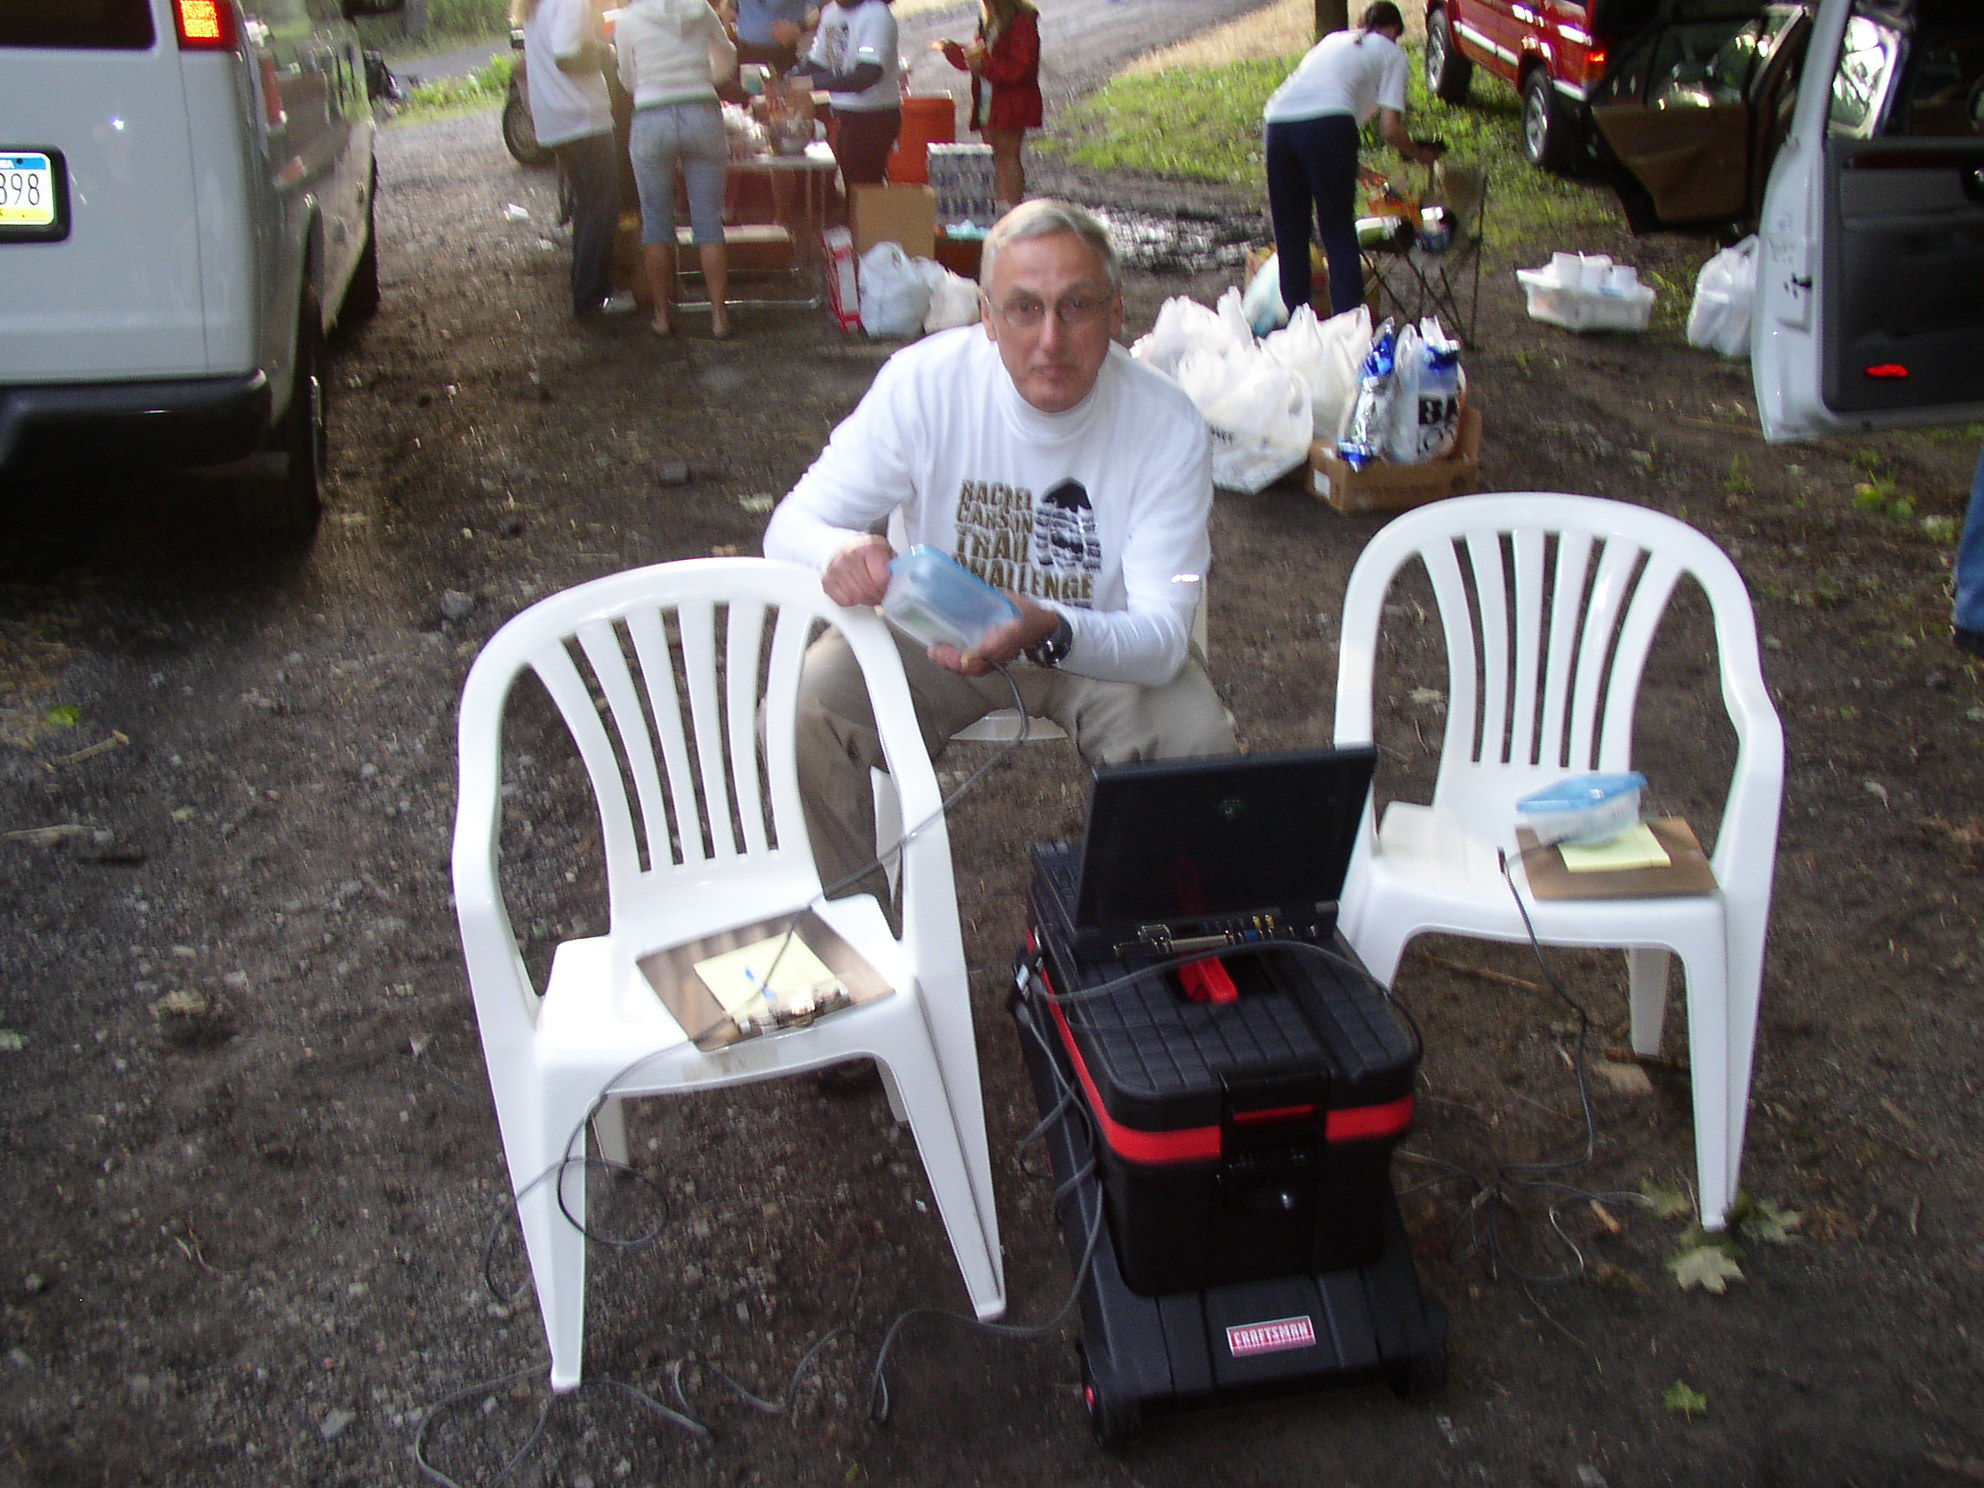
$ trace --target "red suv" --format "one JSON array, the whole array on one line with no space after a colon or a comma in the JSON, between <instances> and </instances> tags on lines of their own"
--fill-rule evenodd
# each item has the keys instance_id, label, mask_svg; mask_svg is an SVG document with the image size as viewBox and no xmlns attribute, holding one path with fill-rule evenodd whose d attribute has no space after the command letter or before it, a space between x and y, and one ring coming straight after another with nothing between
<instances>
[{"instance_id":1,"label":"red suv","mask_svg":"<svg viewBox=\"0 0 1984 1488\"><path fill-rule=\"evenodd\" d=\"M1515 85L1522 98L1522 141L1524 154L1533 164L1562 169L1580 154L1588 138L1587 98L1604 74L1615 44L1649 25L1661 7L1661 0L1428 0L1426 21L1425 74L1429 90L1447 102L1464 102L1475 64Z\"/></svg>"}]
</instances>

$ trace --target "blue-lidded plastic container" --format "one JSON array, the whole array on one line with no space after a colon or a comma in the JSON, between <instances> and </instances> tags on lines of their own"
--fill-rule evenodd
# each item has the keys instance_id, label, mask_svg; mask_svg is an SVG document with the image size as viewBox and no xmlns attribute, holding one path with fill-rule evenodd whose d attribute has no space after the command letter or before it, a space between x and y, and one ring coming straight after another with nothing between
<instances>
[{"instance_id":1,"label":"blue-lidded plastic container","mask_svg":"<svg viewBox=\"0 0 1984 1488\"><path fill-rule=\"evenodd\" d=\"M1598 841L1614 836L1634 825L1639 819L1640 798L1647 781L1639 772L1587 774L1566 779L1522 797L1515 805L1525 824L1531 828L1540 844Z\"/></svg>"},{"instance_id":2,"label":"blue-lidded plastic container","mask_svg":"<svg viewBox=\"0 0 1984 1488\"><path fill-rule=\"evenodd\" d=\"M1020 610L1012 601L944 553L927 545L918 545L890 560L890 579L882 607L883 616L908 635L928 646L947 644L968 652L989 632L1020 618Z\"/></svg>"}]
</instances>

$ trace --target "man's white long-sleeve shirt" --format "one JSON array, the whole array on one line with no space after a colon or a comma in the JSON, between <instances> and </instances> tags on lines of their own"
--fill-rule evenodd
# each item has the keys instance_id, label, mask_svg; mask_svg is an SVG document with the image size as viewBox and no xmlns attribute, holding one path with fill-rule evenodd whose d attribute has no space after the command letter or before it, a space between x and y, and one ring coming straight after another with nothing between
<instances>
[{"instance_id":1,"label":"man's white long-sleeve shirt","mask_svg":"<svg viewBox=\"0 0 1984 1488\"><path fill-rule=\"evenodd\" d=\"M982 325L934 334L890 357L864 398L771 518L764 544L765 555L822 569L851 539L886 522L896 550L923 543L950 555L994 586L1026 595L1067 615L1074 635L1062 669L1087 677L1155 686L1169 682L1183 664L1209 558L1210 438L1204 421L1184 392L1113 345L1087 400L1063 414L1044 414L1022 400Z\"/></svg>"}]
</instances>

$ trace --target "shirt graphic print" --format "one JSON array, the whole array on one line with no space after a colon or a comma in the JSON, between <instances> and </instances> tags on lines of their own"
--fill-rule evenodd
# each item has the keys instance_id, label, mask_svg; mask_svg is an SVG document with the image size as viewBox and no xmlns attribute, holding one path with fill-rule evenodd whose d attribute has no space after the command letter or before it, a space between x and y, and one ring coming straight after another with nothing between
<instances>
[{"instance_id":1,"label":"shirt graphic print","mask_svg":"<svg viewBox=\"0 0 1984 1488\"><path fill-rule=\"evenodd\" d=\"M955 519L958 562L995 587L1082 608L1091 608L1096 577L1103 559L1095 517L1087 491L1077 479L1061 481L1038 498L1028 489L992 482L966 481L961 486Z\"/></svg>"}]
</instances>

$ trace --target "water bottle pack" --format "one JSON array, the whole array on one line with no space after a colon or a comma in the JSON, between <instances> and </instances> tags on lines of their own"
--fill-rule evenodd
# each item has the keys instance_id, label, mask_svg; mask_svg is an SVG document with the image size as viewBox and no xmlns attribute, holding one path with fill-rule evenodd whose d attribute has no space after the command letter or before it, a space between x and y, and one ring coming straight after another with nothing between
<instances>
[{"instance_id":1,"label":"water bottle pack","mask_svg":"<svg viewBox=\"0 0 1984 1488\"><path fill-rule=\"evenodd\" d=\"M996 221L999 214L991 147L984 144L931 143L927 155L927 179L936 196L937 222L946 226L968 221L983 229Z\"/></svg>"}]
</instances>

